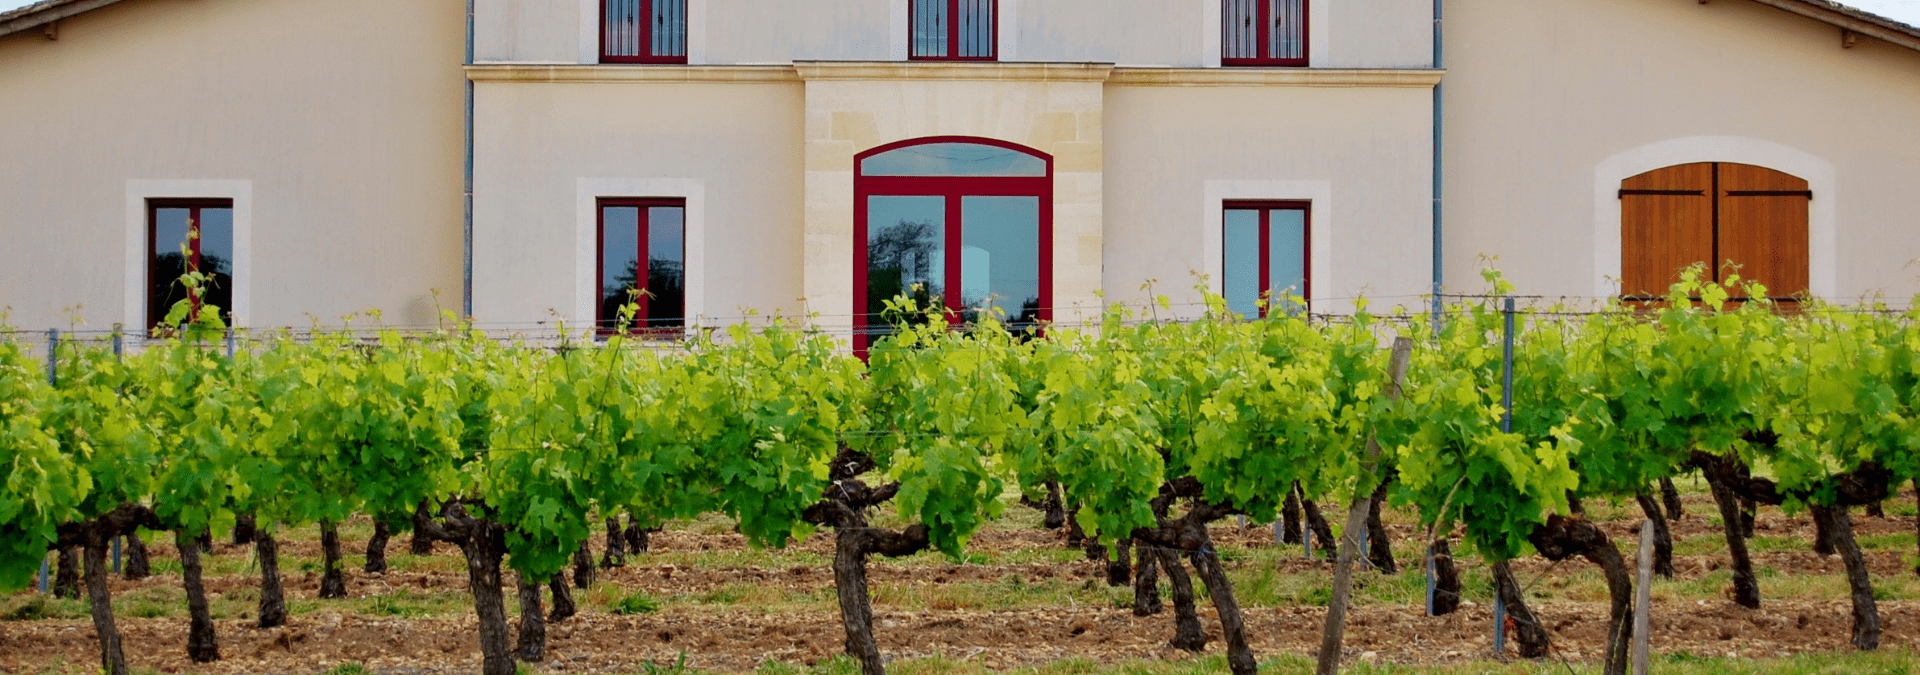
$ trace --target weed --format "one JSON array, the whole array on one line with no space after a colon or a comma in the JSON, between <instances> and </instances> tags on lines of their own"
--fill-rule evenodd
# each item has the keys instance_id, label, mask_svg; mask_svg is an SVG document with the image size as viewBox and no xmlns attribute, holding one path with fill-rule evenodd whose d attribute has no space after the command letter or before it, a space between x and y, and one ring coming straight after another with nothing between
<instances>
[{"instance_id":1,"label":"weed","mask_svg":"<svg viewBox=\"0 0 1920 675\"><path fill-rule=\"evenodd\" d=\"M608 608L611 613L619 615L633 615L653 613L660 610L661 602L642 591L636 591L610 604Z\"/></svg>"}]
</instances>

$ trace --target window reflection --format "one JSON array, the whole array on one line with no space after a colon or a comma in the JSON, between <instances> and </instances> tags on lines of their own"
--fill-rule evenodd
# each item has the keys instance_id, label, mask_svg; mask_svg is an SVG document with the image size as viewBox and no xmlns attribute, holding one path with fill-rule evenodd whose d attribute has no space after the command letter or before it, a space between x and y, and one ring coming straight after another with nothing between
<instances>
[{"instance_id":1,"label":"window reflection","mask_svg":"<svg viewBox=\"0 0 1920 675\"><path fill-rule=\"evenodd\" d=\"M1043 177L1048 174L1045 160L1016 150L984 144L945 142L909 146L888 151L862 160L861 173L868 176L968 176L991 177Z\"/></svg>"},{"instance_id":2,"label":"window reflection","mask_svg":"<svg viewBox=\"0 0 1920 675\"><path fill-rule=\"evenodd\" d=\"M601 208L599 303L595 326L604 334L622 330L651 332L666 336L676 335L685 324L686 306L684 205L657 203L664 200L603 200ZM637 312L630 323L622 324L619 312L629 303L635 304ZM641 250L646 251L643 268Z\"/></svg>"},{"instance_id":3,"label":"window reflection","mask_svg":"<svg viewBox=\"0 0 1920 675\"><path fill-rule=\"evenodd\" d=\"M1307 205L1295 202L1230 204L1223 209L1222 291L1229 311L1249 320L1276 312L1291 313L1305 310L1304 301L1309 297L1308 264L1310 237Z\"/></svg>"},{"instance_id":4,"label":"window reflection","mask_svg":"<svg viewBox=\"0 0 1920 675\"><path fill-rule=\"evenodd\" d=\"M915 324L925 322L924 316L891 317L885 315L885 302L905 293L922 309L945 305L945 202L946 198L934 196L873 196L868 201L868 217L866 313L869 332L875 335L890 333L892 324L899 319Z\"/></svg>"},{"instance_id":5,"label":"window reflection","mask_svg":"<svg viewBox=\"0 0 1920 675\"><path fill-rule=\"evenodd\" d=\"M1031 325L1038 320L1040 283L1039 236L1039 197L966 196L962 198L962 240L964 244L960 285L963 320L971 322L979 319L979 313L990 309L1002 320L1018 325Z\"/></svg>"}]
</instances>

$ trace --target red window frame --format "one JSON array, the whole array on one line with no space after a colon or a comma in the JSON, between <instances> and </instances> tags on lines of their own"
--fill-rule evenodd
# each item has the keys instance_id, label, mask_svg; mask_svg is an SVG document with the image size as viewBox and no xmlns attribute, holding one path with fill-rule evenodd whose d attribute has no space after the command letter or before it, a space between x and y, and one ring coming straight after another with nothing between
<instances>
[{"instance_id":1,"label":"red window frame","mask_svg":"<svg viewBox=\"0 0 1920 675\"><path fill-rule=\"evenodd\" d=\"M623 331L608 326L619 317L606 315L605 258L606 209L611 208L629 207L638 209L637 251L639 259L647 261L650 250L649 209L658 207L678 208L682 210L682 241L681 262L685 265L685 216L686 200L682 198L648 198L602 197L596 199L595 304L595 329L598 336L609 336ZM643 292L636 299L638 310L631 325L625 327L624 334L661 338L677 337L683 335L687 325L686 308L682 307L682 326L647 327L651 298ZM649 270L641 269L638 273L643 279ZM683 284L691 284L692 280L683 278ZM636 278L636 282L644 289L644 284Z\"/></svg>"},{"instance_id":2,"label":"red window frame","mask_svg":"<svg viewBox=\"0 0 1920 675\"><path fill-rule=\"evenodd\" d=\"M1309 65L1310 45L1310 0L1300 0L1300 56L1296 58L1273 58L1270 48L1274 27L1273 6L1274 0L1252 0L1256 3L1255 30L1256 57L1229 58L1225 56L1230 32L1226 30L1227 12L1227 3L1235 0L1222 0L1222 66L1283 67L1304 67Z\"/></svg>"},{"instance_id":3,"label":"red window frame","mask_svg":"<svg viewBox=\"0 0 1920 675\"><path fill-rule=\"evenodd\" d=\"M161 209L189 209L189 232L196 235L188 237L189 255L186 271L198 270L201 263L201 239L197 234L203 221L200 210L209 208L233 210L233 199L197 198L176 198L172 199L147 199L147 261L146 265L147 284L147 327L149 331L159 327L171 307L158 307L154 301L157 281L155 263L160 254L157 241L158 213ZM202 299L197 295L190 294L188 299L194 312L198 312ZM231 307L222 307L223 312L230 321Z\"/></svg>"},{"instance_id":4,"label":"red window frame","mask_svg":"<svg viewBox=\"0 0 1920 675\"><path fill-rule=\"evenodd\" d=\"M1302 281L1298 294L1310 307L1312 295L1312 219L1311 202L1291 200L1234 200L1223 202L1221 227L1225 228L1225 212L1232 210L1253 210L1259 212L1259 254L1258 277L1259 299L1267 302L1258 309L1263 319L1272 312L1272 299L1267 295L1274 289L1271 277L1272 259L1271 213L1275 211L1298 211L1302 213Z\"/></svg>"},{"instance_id":5,"label":"red window frame","mask_svg":"<svg viewBox=\"0 0 1920 675\"><path fill-rule=\"evenodd\" d=\"M950 278L943 286L945 307L961 308L963 291L957 277L963 270L963 229L962 198L968 196L1008 196L1037 197L1039 201L1038 284L1038 323L1052 322L1053 262L1053 199L1054 157L1022 145L994 139L962 136L938 136L901 141L873 148L855 155L854 262L854 348L863 354L867 346L868 217L870 196L936 196L945 198L945 233L944 270ZM1010 149L1045 161L1045 175L1041 177L926 176L865 176L864 159L900 148L937 143L970 143ZM958 311L948 311L949 322L959 321Z\"/></svg>"},{"instance_id":6,"label":"red window frame","mask_svg":"<svg viewBox=\"0 0 1920 675\"><path fill-rule=\"evenodd\" d=\"M908 25L908 50L909 60L930 61L965 61L988 62L997 61L999 36L999 0L944 0L948 17L946 51L945 55L919 55L915 43L917 34L913 29L919 20L920 4L929 0L907 0L909 8ZM989 6L992 36L989 55L981 56L959 56L961 41L961 6L967 3L983 3Z\"/></svg>"},{"instance_id":7,"label":"red window frame","mask_svg":"<svg viewBox=\"0 0 1920 675\"><path fill-rule=\"evenodd\" d=\"M597 0L601 10L600 23L600 63L648 64L687 64L686 46L689 36L681 36L682 53L677 55L655 55L650 53L638 55L614 55L609 53L609 0ZM686 0L630 0L639 4L639 15L648 19L640 22L638 41L649 53L652 49L654 32L653 21L655 2L681 2L684 17Z\"/></svg>"}]
</instances>

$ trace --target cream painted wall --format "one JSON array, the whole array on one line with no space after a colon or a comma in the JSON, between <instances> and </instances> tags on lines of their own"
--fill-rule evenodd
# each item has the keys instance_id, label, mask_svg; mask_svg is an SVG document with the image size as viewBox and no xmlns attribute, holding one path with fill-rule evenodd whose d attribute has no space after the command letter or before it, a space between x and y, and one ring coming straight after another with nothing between
<instances>
[{"instance_id":1,"label":"cream painted wall","mask_svg":"<svg viewBox=\"0 0 1920 675\"><path fill-rule=\"evenodd\" d=\"M583 32L582 21L586 9L598 7L580 0L475 0L475 62L580 63L598 61L598 42L593 43L591 50L582 46L587 37L597 39L598 13L585 17L595 25Z\"/></svg>"},{"instance_id":2,"label":"cream painted wall","mask_svg":"<svg viewBox=\"0 0 1920 675\"><path fill-rule=\"evenodd\" d=\"M710 23L707 33L709 45L708 63L790 63L797 60L884 60L888 58L890 9L888 0L707 0Z\"/></svg>"},{"instance_id":3,"label":"cream painted wall","mask_svg":"<svg viewBox=\"0 0 1920 675\"><path fill-rule=\"evenodd\" d=\"M1219 66L1221 0L1162 0L1154 2L1115 2L1111 0L1002 0L1001 52L1003 61L1089 62L1186 67ZM907 0L689 0L691 64L763 64L813 60L906 61ZM1308 0L1311 66L1329 68L1417 68L1431 64L1431 3L1401 0ZM476 60L480 62L595 63L600 0L476 0Z\"/></svg>"},{"instance_id":4,"label":"cream painted wall","mask_svg":"<svg viewBox=\"0 0 1920 675\"><path fill-rule=\"evenodd\" d=\"M592 192L608 190L607 197L679 196L698 189L705 212L687 214L705 222L704 244L705 274L688 282L703 293L704 315L728 322L746 311L798 313L801 284L802 90L796 83L726 84L642 82L548 83L479 82L476 87L477 109L475 259L475 315L488 325L534 329L559 317L581 326L591 322L592 291L580 288L579 228L583 195L590 210Z\"/></svg>"},{"instance_id":5,"label":"cream painted wall","mask_svg":"<svg viewBox=\"0 0 1920 675\"><path fill-rule=\"evenodd\" d=\"M1694 3L1671 0L1536 0L1522 4L1495 0L1456 0L1448 5L1446 252L1447 284L1455 290L1480 291L1478 257L1491 254L1523 293L1588 297L1616 291L1604 278L1618 275L1618 217L1618 179L1670 162L1731 161L1769 165L1814 181L1812 267L1815 292L1840 301L1878 290L1903 301L1920 289L1920 238L1920 133L1920 53L1864 38L1852 49L1842 49L1839 29L1751 2Z\"/></svg>"},{"instance_id":6,"label":"cream painted wall","mask_svg":"<svg viewBox=\"0 0 1920 675\"><path fill-rule=\"evenodd\" d=\"M1416 305L1430 278L1431 87L1155 87L1113 86L1106 93L1105 287L1109 300L1141 305L1154 294L1168 294L1183 315L1198 312L1197 273L1211 273L1210 285L1218 293L1220 201L1224 199L1305 199L1313 201L1313 298L1315 311L1348 311L1353 297L1365 295L1387 305ZM1139 288L1150 279L1156 283L1152 294Z\"/></svg>"},{"instance_id":7,"label":"cream painted wall","mask_svg":"<svg viewBox=\"0 0 1920 675\"><path fill-rule=\"evenodd\" d=\"M457 311L461 301L461 214L463 2L449 0L396 3L383 0L253 0L249 2L134 0L62 20L57 42L31 31L0 38L0 115L10 135L0 150L0 303L12 307L11 321L17 328L67 327L62 308L77 306L90 329L145 316L143 308L127 303L128 278L145 275L144 259L128 260L129 195L197 184L250 196L251 233L248 325L308 325L308 313L333 323L342 314L377 307L392 324L425 324L436 320L431 289L442 289L442 304Z\"/></svg>"}]
</instances>

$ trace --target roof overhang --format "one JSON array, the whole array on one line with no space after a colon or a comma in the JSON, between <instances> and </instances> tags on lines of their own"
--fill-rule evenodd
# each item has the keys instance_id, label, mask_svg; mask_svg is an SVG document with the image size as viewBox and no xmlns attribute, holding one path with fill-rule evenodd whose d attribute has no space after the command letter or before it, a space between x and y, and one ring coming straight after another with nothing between
<instances>
[{"instance_id":1,"label":"roof overhang","mask_svg":"<svg viewBox=\"0 0 1920 675\"><path fill-rule=\"evenodd\" d=\"M1829 0L1751 0L1757 3L1770 6L1832 25L1853 33L1873 38L1920 52L1920 28L1906 24Z\"/></svg>"},{"instance_id":2,"label":"roof overhang","mask_svg":"<svg viewBox=\"0 0 1920 675\"><path fill-rule=\"evenodd\" d=\"M8 12L0 13L0 36L21 32L54 23L64 18L120 2L122 0L43 0Z\"/></svg>"}]
</instances>

